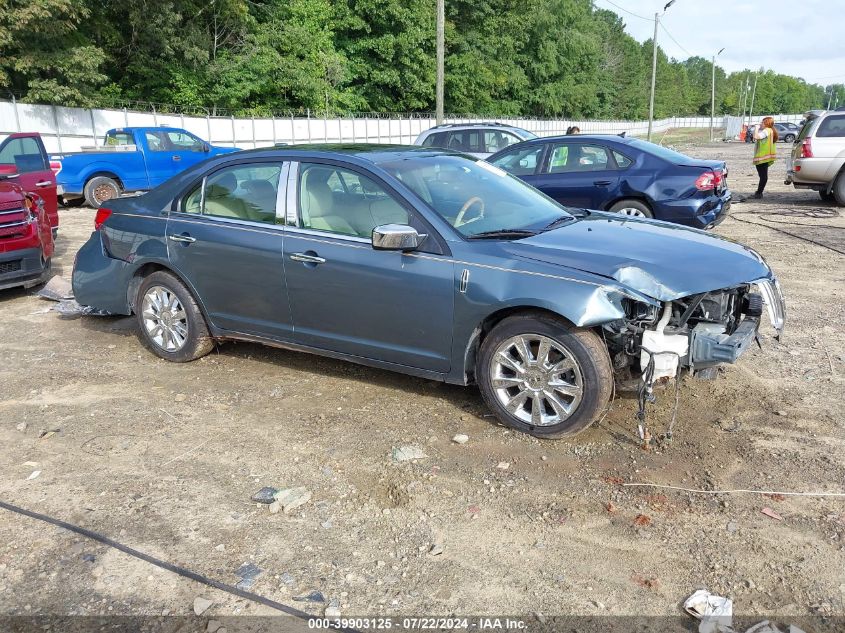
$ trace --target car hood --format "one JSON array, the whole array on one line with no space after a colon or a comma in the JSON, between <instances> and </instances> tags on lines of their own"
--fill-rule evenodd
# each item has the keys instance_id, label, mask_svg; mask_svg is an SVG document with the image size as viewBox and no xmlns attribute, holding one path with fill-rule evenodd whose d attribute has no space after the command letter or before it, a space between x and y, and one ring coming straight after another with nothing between
<instances>
[{"instance_id":1,"label":"car hood","mask_svg":"<svg viewBox=\"0 0 845 633\"><path fill-rule=\"evenodd\" d=\"M504 247L511 256L575 269L610 278L631 289L660 301L669 301L686 296L738 285L770 276L772 271L756 252L740 244L698 230L662 222L621 217L615 214L592 212L588 216L556 229L529 238L507 243Z\"/></svg>"}]
</instances>

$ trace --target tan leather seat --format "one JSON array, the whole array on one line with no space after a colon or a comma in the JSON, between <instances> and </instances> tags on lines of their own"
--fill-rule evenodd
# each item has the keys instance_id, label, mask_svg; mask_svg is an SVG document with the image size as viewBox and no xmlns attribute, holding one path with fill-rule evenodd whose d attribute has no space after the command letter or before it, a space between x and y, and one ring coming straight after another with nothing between
<instances>
[{"instance_id":1,"label":"tan leather seat","mask_svg":"<svg viewBox=\"0 0 845 633\"><path fill-rule=\"evenodd\" d=\"M240 187L247 192L247 196L244 200L249 219L262 222L274 223L277 198L277 189L267 180L256 179L242 182Z\"/></svg>"},{"instance_id":2,"label":"tan leather seat","mask_svg":"<svg viewBox=\"0 0 845 633\"><path fill-rule=\"evenodd\" d=\"M243 200L233 195L238 185L236 177L231 173L225 173L208 186L206 191L205 208L205 214L223 217L229 217L246 220L250 219L246 206Z\"/></svg>"},{"instance_id":3,"label":"tan leather seat","mask_svg":"<svg viewBox=\"0 0 845 633\"><path fill-rule=\"evenodd\" d=\"M309 167L304 174L301 196L302 219L304 228L308 228L349 235L357 235L356 231L349 222L335 212L334 195L327 183L333 172L331 168Z\"/></svg>"}]
</instances>

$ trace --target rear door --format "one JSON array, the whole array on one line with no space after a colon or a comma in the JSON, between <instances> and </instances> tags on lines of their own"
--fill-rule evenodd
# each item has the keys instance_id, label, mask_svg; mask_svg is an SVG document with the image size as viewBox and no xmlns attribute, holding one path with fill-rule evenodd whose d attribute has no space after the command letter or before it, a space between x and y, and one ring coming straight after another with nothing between
<instances>
[{"instance_id":1,"label":"rear door","mask_svg":"<svg viewBox=\"0 0 845 633\"><path fill-rule=\"evenodd\" d=\"M289 339L292 327L282 261L284 212L278 202L288 166L281 161L254 161L228 164L209 173L191 187L169 216L166 228L169 260L174 268L187 279L201 301L210 322L218 328L235 332L284 340Z\"/></svg>"},{"instance_id":2,"label":"rear door","mask_svg":"<svg viewBox=\"0 0 845 633\"><path fill-rule=\"evenodd\" d=\"M609 150L594 141L584 141L571 140L551 143L538 177L535 186L549 196L562 204L579 208L602 209L613 196L619 182L619 172Z\"/></svg>"},{"instance_id":3,"label":"rear door","mask_svg":"<svg viewBox=\"0 0 845 633\"><path fill-rule=\"evenodd\" d=\"M56 177L50 166L48 157L39 134L18 133L11 135L0 144L0 164L16 165L19 176L12 180L21 186L24 190L38 194L44 201L44 206L52 228L56 229L59 223L57 203Z\"/></svg>"}]
</instances>

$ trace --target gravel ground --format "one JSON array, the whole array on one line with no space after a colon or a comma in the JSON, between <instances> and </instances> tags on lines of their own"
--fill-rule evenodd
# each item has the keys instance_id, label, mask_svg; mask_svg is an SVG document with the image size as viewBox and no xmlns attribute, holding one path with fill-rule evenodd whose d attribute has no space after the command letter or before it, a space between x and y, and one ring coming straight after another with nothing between
<instances>
[{"instance_id":1,"label":"gravel ground","mask_svg":"<svg viewBox=\"0 0 845 633\"><path fill-rule=\"evenodd\" d=\"M786 622L808 619L818 628L835 627L829 617L845 615L845 499L748 495L712 496L621 486L622 482L650 482L695 488L845 491L842 408L845 403L845 283L842 209L783 185L783 159L774 168L765 200L738 204L716 233L749 244L765 256L781 278L790 312L787 333L779 344L770 335L712 382L683 380L674 443L657 452L641 451L635 438L635 399L621 395L604 421L570 441L540 441L496 426L475 389L456 387L251 344L228 344L202 360L187 365L168 364L145 351L136 340L133 318L62 318L31 291L3 291L0 300L0 499L101 532L139 550L234 585L245 562L261 568L251 591L318 615L330 604L344 615L472 614L679 615L679 604L698 587L734 598L734 611L753 620L775 616ZM201 585L69 532L0 509L0 615L188 615L199 595L214 602L202 618L275 613L270 608ZM728 159L732 190L748 195L756 182L748 144L713 144L678 148L696 156ZM65 209L57 245L56 272L69 278L75 252L91 231L93 210ZM308 488L310 501L289 513L274 513L249 499L262 486ZM661 393L651 420L659 433L671 415L672 392ZM417 446L427 457L397 464L392 449ZM326 603L292 601L312 591L321 591ZM458 432L470 437L464 445L451 441Z\"/></svg>"}]
</instances>

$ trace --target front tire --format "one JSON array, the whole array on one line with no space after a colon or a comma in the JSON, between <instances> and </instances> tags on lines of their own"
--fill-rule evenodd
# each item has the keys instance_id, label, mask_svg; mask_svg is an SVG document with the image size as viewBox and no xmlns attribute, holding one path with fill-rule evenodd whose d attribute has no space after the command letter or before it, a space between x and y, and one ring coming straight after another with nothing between
<instances>
[{"instance_id":1,"label":"front tire","mask_svg":"<svg viewBox=\"0 0 845 633\"><path fill-rule=\"evenodd\" d=\"M652 219L654 218L653 212L651 210L646 204L638 200L632 199L625 200L622 200L614 204L608 211L632 217L636 217Z\"/></svg>"},{"instance_id":2,"label":"front tire","mask_svg":"<svg viewBox=\"0 0 845 633\"><path fill-rule=\"evenodd\" d=\"M784 142L788 143L792 143L796 140L794 139L796 138L794 134L787 134L783 139Z\"/></svg>"},{"instance_id":3,"label":"front tire","mask_svg":"<svg viewBox=\"0 0 845 633\"><path fill-rule=\"evenodd\" d=\"M156 355L171 362L187 362L195 360L209 353L214 348L214 342L209 333L206 322L198 305L191 293L179 279L169 272L157 271L146 277L140 284L135 303L135 311L139 329L138 335L142 343Z\"/></svg>"},{"instance_id":4,"label":"front tire","mask_svg":"<svg viewBox=\"0 0 845 633\"><path fill-rule=\"evenodd\" d=\"M110 199L119 198L121 191L120 186L114 179L104 176L97 176L92 178L85 184L84 191L84 197L87 204L93 208L97 209Z\"/></svg>"},{"instance_id":5,"label":"front tire","mask_svg":"<svg viewBox=\"0 0 845 633\"><path fill-rule=\"evenodd\" d=\"M534 313L506 318L489 333L482 343L477 362L476 377L485 403L503 424L538 438L555 438L570 437L589 427L598 417L608 402L612 387L612 368L606 346L594 332L565 324L562 320L546 314Z\"/></svg>"}]
</instances>

